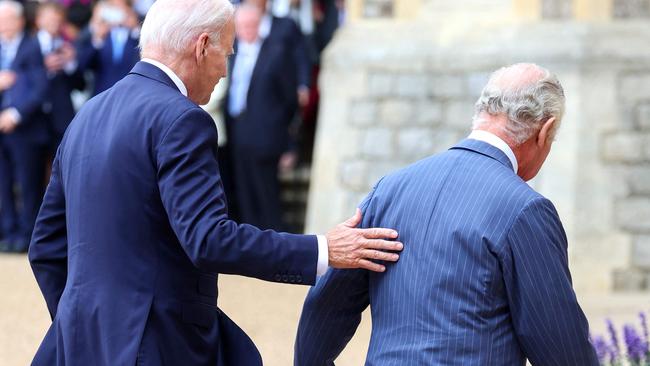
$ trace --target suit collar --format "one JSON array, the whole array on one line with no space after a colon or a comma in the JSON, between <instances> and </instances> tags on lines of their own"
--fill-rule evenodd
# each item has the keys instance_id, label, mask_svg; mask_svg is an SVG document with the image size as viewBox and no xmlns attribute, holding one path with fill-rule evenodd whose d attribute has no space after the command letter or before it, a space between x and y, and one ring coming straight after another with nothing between
<instances>
[{"instance_id":1,"label":"suit collar","mask_svg":"<svg viewBox=\"0 0 650 366\"><path fill-rule=\"evenodd\" d=\"M504 152L493 146L485 142L477 140L471 139L465 139L450 149L457 149L470 151L478 153L484 155L493 159L499 162L505 166L509 169L514 172L513 167L509 159Z\"/></svg>"},{"instance_id":2,"label":"suit collar","mask_svg":"<svg viewBox=\"0 0 650 366\"><path fill-rule=\"evenodd\" d=\"M172 80L164 71L150 63L139 61L133 68L129 74L137 74L145 77L162 83L167 85L172 88L180 92L179 88L175 84Z\"/></svg>"}]
</instances>

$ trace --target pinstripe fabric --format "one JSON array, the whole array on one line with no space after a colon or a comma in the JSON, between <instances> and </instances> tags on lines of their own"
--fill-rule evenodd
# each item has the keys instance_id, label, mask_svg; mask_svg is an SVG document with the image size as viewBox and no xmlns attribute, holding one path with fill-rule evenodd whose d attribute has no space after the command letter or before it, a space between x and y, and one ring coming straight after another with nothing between
<instances>
[{"instance_id":1,"label":"pinstripe fabric","mask_svg":"<svg viewBox=\"0 0 650 366\"><path fill-rule=\"evenodd\" d=\"M366 365L524 365L526 357L535 365L598 365L595 353L588 339L588 324L572 289L567 257L567 240L557 213L551 202L534 191L514 173L506 156L493 146L476 140L465 140L447 152L425 159L382 179L361 205L364 215L362 227L396 227L405 246L398 263L387 265L386 273L378 274L360 270L329 270L309 292L302 313L295 346L295 365L304 366L331 365L355 332L364 309L371 306L372 330Z\"/></svg>"}]
</instances>

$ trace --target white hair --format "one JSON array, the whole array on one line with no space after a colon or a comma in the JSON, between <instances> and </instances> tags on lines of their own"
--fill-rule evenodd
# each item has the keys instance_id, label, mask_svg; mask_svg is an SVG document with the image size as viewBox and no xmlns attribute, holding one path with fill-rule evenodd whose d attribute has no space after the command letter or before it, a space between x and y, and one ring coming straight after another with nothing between
<instances>
[{"instance_id":1,"label":"white hair","mask_svg":"<svg viewBox=\"0 0 650 366\"><path fill-rule=\"evenodd\" d=\"M482 112L491 115L505 115L508 120L504 131L518 146L538 132L543 124L551 118L555 118L555 123L550 136L554 136L561 122L565 108L565 98L563 89L557 77L542 67L532 64L518 64L502 68L493 73L475 105L475 113L473 121L473 128L480 127L485 121L479 117ZM502 81L507 78L512 78L512 74L521 75L522 80L506 83ZM525 73L531 71L537 75L530 80L526 80Z\"/></svg>"},{"instance_id":2,"label":"white hair","mask_svg":"<svg viewBox=\"0 0 650 366\"><path fill-rule=\"evenodd\" d=\"M22 17L24 12L24 9L22 4L16 1L10 0L0 0L0 9L6 8L12 10L15 14L18 17Z\"/></svg>"},{"instance_id":3,"label":"white hair","mask_svg":"<svg viewBox=\"0 0 650 366\"><path fill-rule=\"evenodd\" d=\"M211 42L216 45L221 37L221 32L224 27L233 18L234 8L228 0L157 0L152 6L147 14L142 26L140 34L140 50L145 51L150 47L156 47L165 52L180 54L203 33L215 34L215 37L211 37Z\"/></svg>"}]
</instances>

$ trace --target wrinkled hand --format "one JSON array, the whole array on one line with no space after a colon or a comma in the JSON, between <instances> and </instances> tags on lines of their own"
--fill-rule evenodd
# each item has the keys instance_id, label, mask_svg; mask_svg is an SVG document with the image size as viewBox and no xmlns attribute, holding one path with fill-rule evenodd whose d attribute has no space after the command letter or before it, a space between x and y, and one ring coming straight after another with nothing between
<instances>
[{"instance_id":1,"label":"wrinkled hand","mask_svg":"<svg viewBox=\"0 0 650 366\"><path fill-rule=\"evenodd\" d=\"M16 81L16 75L14 72L10 71L0 71L0 91L4 91L12 87Z\"/></svg>"},{"instance_id":2,"label":"wrinkled hand","mask_svg":"<svg viewBox=\"0 0 650 366\"><path fill-rule=\"evenodd\" d=\"M0 133L9 134L13 132L17 126L19 122L15 120L13 114L8 111L9 110L6 110L1 113L0 114Z\"/></svg>"},{"instance_id":3,"label":"wrinkled hand","mask_svg":"<svg viewBox=\"0 0 650 366\"><path fill-rule=\"evenodd\" d=\"M47 55L44 59L44 63L46 68L48 72L52 73L56 73L63 69L65 65L65 62L62 56L56 53L54 53Z\"/></svg>"},{"instance_id":4,"label":"wrinkled hand","mask_svg":"<svg viewBox=\"0 0 650 366\"><path fill-rule=\"evenodd\" d=\"M394 230L381 228L361 229L355 228L362 220L361 212L358 208L354 216L329 231L326 236L329 250L329 266L335 268L361 268L377 272L381 272L385 271L385 266L371 261L376 260L394 262L399 259L399 255L395 253L385 252L386 251L401 251L403 247L402 243L385 239L397 239L398 233Z\"/></svg>"},{"instance_id":5,"label":"wrinkled hand","mask_svg":"<svg viewBox=\"0 0 650 366\"><path fill-rule=\"evenodd\" d=\"M310 99L310 92L308 88L302 86L298 89L297 93L297 97L299 105L301 108L305 108L309 103Z\"/></svg>"},{"instance_id":6,"label":"wrinkled hand","mask_svg":"<svg viewBox=\"0 0 650 366\"><path fill-rule=\"evenodd\" d=\"M286 152L279 158L278 168L281 173L286 173L290 171L295 168L298 158L296 153L294 152Z\"/></svg>"}]
</instances>

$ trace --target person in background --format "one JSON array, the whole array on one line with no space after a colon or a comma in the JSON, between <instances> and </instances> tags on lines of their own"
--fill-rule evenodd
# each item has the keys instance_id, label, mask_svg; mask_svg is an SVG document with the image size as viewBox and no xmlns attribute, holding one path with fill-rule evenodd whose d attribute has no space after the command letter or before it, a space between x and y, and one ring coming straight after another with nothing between
<instances>
[{"instance_id":1,"label":"person in background","mask_svg":"<svg viewBox=\"0 0 650 366\"><path fill-rule=\"evenodd\" d=\"M104 0L96 5L88 30L81 38L79 48L79 68L83 71L92 71L94 84L93 95L98 94L109 88L126 75L140 59L140 53L138 48L139 36L139 19L128 0Z\"/></svg>"},{"instance_id":2,"label":"person in background","mask_svg":"<svg viewBox=\"0 0 650 366\"><path fill-rule=\"evenodd\" d=\"M0 244L0 249L6 251L27 252L35 220L42 200L44 175L44 158L47 139L47 129L43 120L38 117L38 112L42 105L47 86L47 78L39 45L37 40L25 33L24 29L23 6L18 2L7 0L0 0L0 204L1 208L0 217L3 238Z\"/></svg>"},{"instance_id":3,"label":"person in background","mask_svg":"<svg viewBox=\"0 0 650 366\"><path fill-rule=\"evenodd\" d=\"M296 76L292 61L293 50L290 44L262 38L259 31L263 15L258 6L246 3L239 7L235 19L236 31L235 56L231 61L231 69L228 90L225 101L226 124L229 131L228 140L234 172L235 192L241 221L266 229L279 229L283 227L278 176L278 168L282 156L290 150L289 124L297 109Z\"/></svg>"},{"instance_id":4,"label":"person in background","mask_svg":"<svg viewBox=\"0 0 650 366\"><path fill-rule=\"evenodd\" d=\"M72 43L63 37L62 32L66 17L65 8L57 2L45 2L38 8L36 16L36 23L38 30L37 36L44 59L48 80L48 88L42 108L43 116L47 123L50 136L49 146L51 154L56 150L68 125L73 118L75 113L71 96L73 89L82 90L85 86L83 75L79 72L76 57L76 51Z\"/></svg>"}]
</instances>

